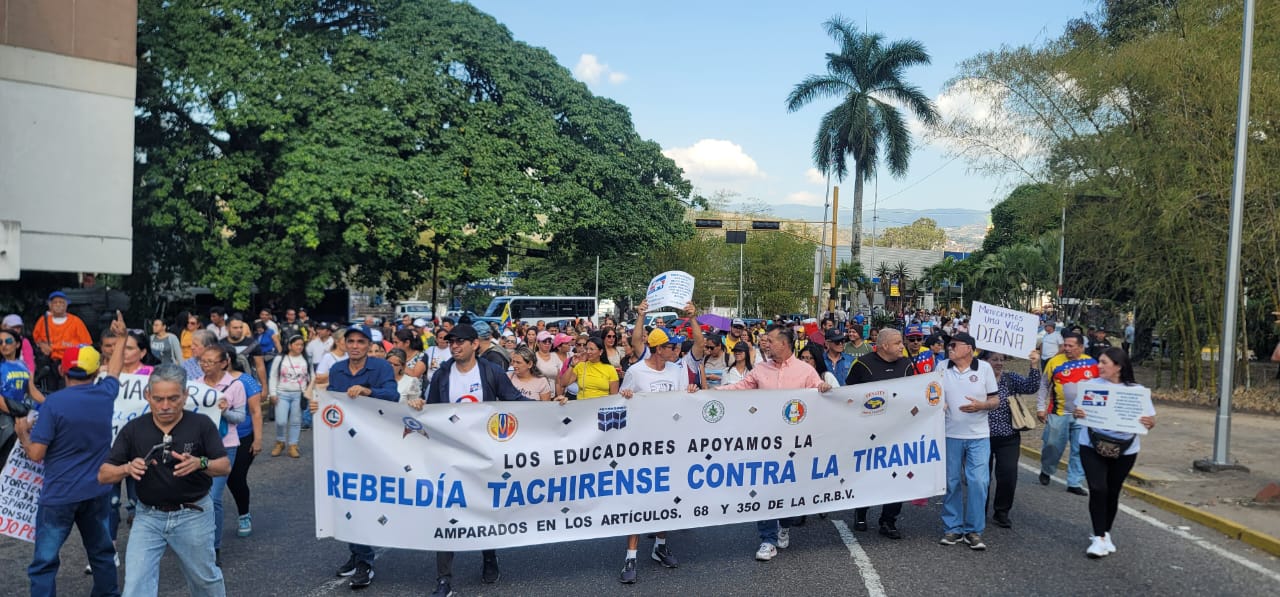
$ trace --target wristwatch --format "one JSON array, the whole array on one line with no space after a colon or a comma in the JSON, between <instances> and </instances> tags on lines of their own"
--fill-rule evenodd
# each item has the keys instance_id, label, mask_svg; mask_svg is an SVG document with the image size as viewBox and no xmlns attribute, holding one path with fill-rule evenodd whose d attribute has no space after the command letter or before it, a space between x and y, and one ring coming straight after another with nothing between
<instances>
[{"instance_id":1,"label":"wristwatch","mask_svg":"<svg viewBox=\"0 0 1280 597\"><path fill-rule=\"evenodd\" d=\"M200 457L200 470L204 470L208 468L209 460L207 457Z\"/></svg>"}]
</instances>

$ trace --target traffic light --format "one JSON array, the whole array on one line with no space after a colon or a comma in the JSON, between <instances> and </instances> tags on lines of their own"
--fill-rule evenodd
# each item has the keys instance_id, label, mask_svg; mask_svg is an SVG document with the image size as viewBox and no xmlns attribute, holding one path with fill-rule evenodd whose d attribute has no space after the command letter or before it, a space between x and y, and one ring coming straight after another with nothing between
<instances>
[{"instance_id":1,"label":"traffic light","mask_svg":"<svg viewBox=\"0 0 1280 597\"><path fill-rule=\"evenodd\" d=\"M757 230L780 230L780 225L779 221L752 221L752 229Z\"/></svg>"},{"instance_id":2,"label":"traffic light","mask_svg":"<svg viewBox=\"0 0 1280 597\"><path fill-rule=\"evenodd\" d=\"M719 219L695 219L695 228L701 229L706 228L723 228L723 221Z\"/></svg>"}]
</instances>

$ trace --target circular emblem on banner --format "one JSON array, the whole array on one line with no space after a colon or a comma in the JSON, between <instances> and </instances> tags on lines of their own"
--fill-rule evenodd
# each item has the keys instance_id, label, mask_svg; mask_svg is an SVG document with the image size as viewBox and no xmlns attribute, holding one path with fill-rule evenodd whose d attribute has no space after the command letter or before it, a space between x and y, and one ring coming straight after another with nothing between
<instances>
[{"instance_id":1,"label":"circular emblem on banner","mask_svg":"<svg viewBox=\"0 0 1280 597\"><path fill-rule=\"evenodd\" d=\"M864 408L870 411L878 410L884 406L886 402L882 397L876 396L870 398L864 402Z\"/></svg>"},{"instance_id":2,"label":"circular emblem on banner","mask_svg":"<svg viewBox=\"0 0 1280 597\"><path fill-rule=\"evenodd\" d=\"M724 406L719 400L709 400L702 408L702 416L704 420L709 423L715 423L721 420L724 415Z\"/></svg>"},{"instance_id":3,"label":"circular emblem on banner","mask_svg":"<svg viewBox=\"0 0 1280 597\"><path fill-rule=\"evenodd\" d=\"M928 402L932 407L938 405L941 399L942 390L941 385L937 382L931 382L927 387L926 393Z\"/></svg>"},{"instance_id":4,"label":"circular emblem on banner","mask_svg":"<svg viewBox=\"0 0 1280 597\"><path fill-rule=\"evenodd\" d=\"M406 416L401 419L404 427L402 438L412 433L415 433L427 437L427 433L422 423L413 417Z\"/></svg>"},{"instance_id":5,"label":"circular emblem on banner","mask_svg":"<svg viewBox=\"0 0 1280 597\"><path fill-rule=\"evenodd\" d=\"M798 399L792 399L785 404L783 410L784 419L789 424L793 425L798 424L803 421L807 414L807 408L804 402Z\"/></svg>"},{"instance_id":6,"label":"circular emblem on banner","mask_svg":"<svg viewBox=\"0 0 1280 597\"><path fill-rule=\"evenodd\" d=\"M337 405L331 404L324 407L321 412L321 417L325 424L331 428L335 428L341 425L344 419L344 415L341 409Z\"/></svg>"},{"instance_id":7,"label":"circular emblem on banner","mask_svg":"<svg viewBox=\"0 0 1280 597\"><path fill-rule=\"evenodd\" d=\"M491 438L497 441L502 442L510 440L516 433L518 429L518 420L513 414L507 413L495 413L489 417L487 424L487 429Z\"/></svg>"}]
</instances>

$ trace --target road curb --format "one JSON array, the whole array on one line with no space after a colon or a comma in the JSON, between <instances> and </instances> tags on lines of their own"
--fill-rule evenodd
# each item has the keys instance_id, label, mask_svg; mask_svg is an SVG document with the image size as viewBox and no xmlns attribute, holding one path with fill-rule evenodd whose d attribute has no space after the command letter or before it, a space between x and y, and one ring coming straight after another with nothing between
<instances>
[{"instance_id":1,"label":"road curb","mask_svg":"<svg viewBox=\"0 0 1280 597\"><path fill-rule=\"evenodd\" d=\"M1213 529L1233 539L1239 540L1274 556L1280 557L1280 539L1230 520L1158 494L1139 485L1153 486L1152 480L1139 474L1131 472L1130 477L1138 483L1125 483L1124 488L1129 494L1164 510ZM1040 452L1024 445L1020 447L1022 454L1033 459L1038 465L1041 457ZM1060 470L1066 470L1066 464L1059 461L1058 466Z\"/></svg>"}]
</instances>

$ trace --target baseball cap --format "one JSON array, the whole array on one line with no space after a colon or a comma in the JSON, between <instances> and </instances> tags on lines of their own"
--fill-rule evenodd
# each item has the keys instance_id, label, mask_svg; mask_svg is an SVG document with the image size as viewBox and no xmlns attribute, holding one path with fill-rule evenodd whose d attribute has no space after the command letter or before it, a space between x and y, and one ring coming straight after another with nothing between
<instances>
[{"instance_id":1,"label":"baseball cap","mask_svg":"<svg viewBox=\"0 0 1280 597\"><path fill-rule=\"evenodd\" d=\"M844 342L846 338L845 334L838 331L834 329L830 329L825 334L825 342Z\"/></svg>"},{"instance_id":2,"label":"baseball cap","mask_svg":"<svg viewBox=\"0 0 1280 597\"><path fill-rule=\"evenodd\" d=\"M80 346L64 349L61 367L61 372L69 378L78 379L87 379L96 374L100 366L101 355L96 349L89 345L80 345Z\"/></svg>"},{"instance_id":3,"label":"baseball cap","mask_svg":"<svg viewBox=\"0 0 1280 597\"><path fill-rule=\"evenodd\" d=\"M683 344L686 339L682 336L674 336L670 334L665 330L661 328L655 328L648 336L647 343L652 349L667 344Z\"/></svg>"},{"instance_id":4,"label":"baseball cap","mask_svg":"<svg viewBox=\"0 0 1280 597\"><path fill-rule=\"evenodd\" d=\"M475 328L470 325L455 325L446 337L446 340L477 340L479 337Z\"/></svg>"},{"instance_id":5,"label":"baseball cap","mask_svg":"<svg viewBox=\"0 0 1280 597\"><path fill-rule=\"evenodd\" d=\"M24 325L21 317L16 314L9 314L4 317L2 324L5 327L21 327Z\"/></svg>"},{"instance_id":6,"label":"baseball cap","mask_svg":"<svg viewBox=\"0 0 1280 597\"><path fill-rule=\"evenodd\" d=\"M64 292L60 291L55 291L48 294L47 302L52 300L56 298L61 298L70 302L67 296Z\"/></svg>"},{"instance_id":7,"label":"baseball cap","mask_svg":"<svg viewBox=\"0 0 1280 597\"><path fill-rule=\"evenodd\" d=\"M908 326L907 325L904 335L906 337L917 336L923 338L924 334L921 326L917 324L913 324Z\"/></svg>"},{"instance_id":8,"label":"baseball cap","mask_svg":"<svg viewBox=\"0 0 1280 597\"><path fill-rule=\"evenodd\" d=\"M554 336L553 341L553 347L558 347L564 344L568 343L572 343L575 339L571 336L563 333L559 333Z\"/></svg>"},{"instance_id":9,"label":"baseball cap","mask_svg":"<svg viewBox=\"0 0 1280 597\"><path fill-rule=\"evenodd\" d=\"M536 336L536 341L541 342L547 340L554 340L555 335L551 334L550 332L544 331L539 331Z\"/></svg>"},{"instance_id":10,"label":"baseball cap","mask_svg":"<svg viewBox=\"0 0 1280 597\"><path fill-rule=\"evenodd\" d=\"M412 322L415 327L423 328L427 326L427 321L422 318L417 318Z\"/></svg>"},{"instance_id":11,"label":"baseball cap","mask_svg":"<svg viewBox=\"0 0 1280 597\"><path fill-rule=\"evenodd\" d=\"M478 339L489 340L492 336L491 328L487 324L481 323L477 323L472 326Z\"/></svg>"},{"instance_id":12,"label":"baseball cap","mask_svg":"<svg viewBox=\"0 0 1280 597\"><path fill-rule=\"evenodd\" d=\"M736 318L731 321L731 326L740 326L745 327L745 321L740 318Z\"/></svg>"},{"instance_id":13,"label":"baseball cap","mask_svg":"<svg viewBox=\"0 0 1280 597\"><path fill-rule=\"evenodd\" d=\"M976 347L976 341L970 334L963 332L958 332L950 338L954 342L958 342L970 345L972 347Z\"/></svg>"},{"instance_id":14,"label":"baseball cap","mask_svg":"<svg viewBox=\"0 0 1280 597\"><path fill-rule=\"evenodd\" d=\"M739 353L747 353L749 349L749 345L745 342L738 342L733 346L732 352Z\"/></svg>"},{"instance_id":15,"label":"baseball cap","mask_svg":"<svg viewBox=\"0 0 1280 597\"><path fill-rule=\"evenodd\" d=\"M372 337L369 331L363 326L356 325L346 328L344 337L349 338L353 332L363 336L372 342Z\"/></svg>"}]
</instances>

